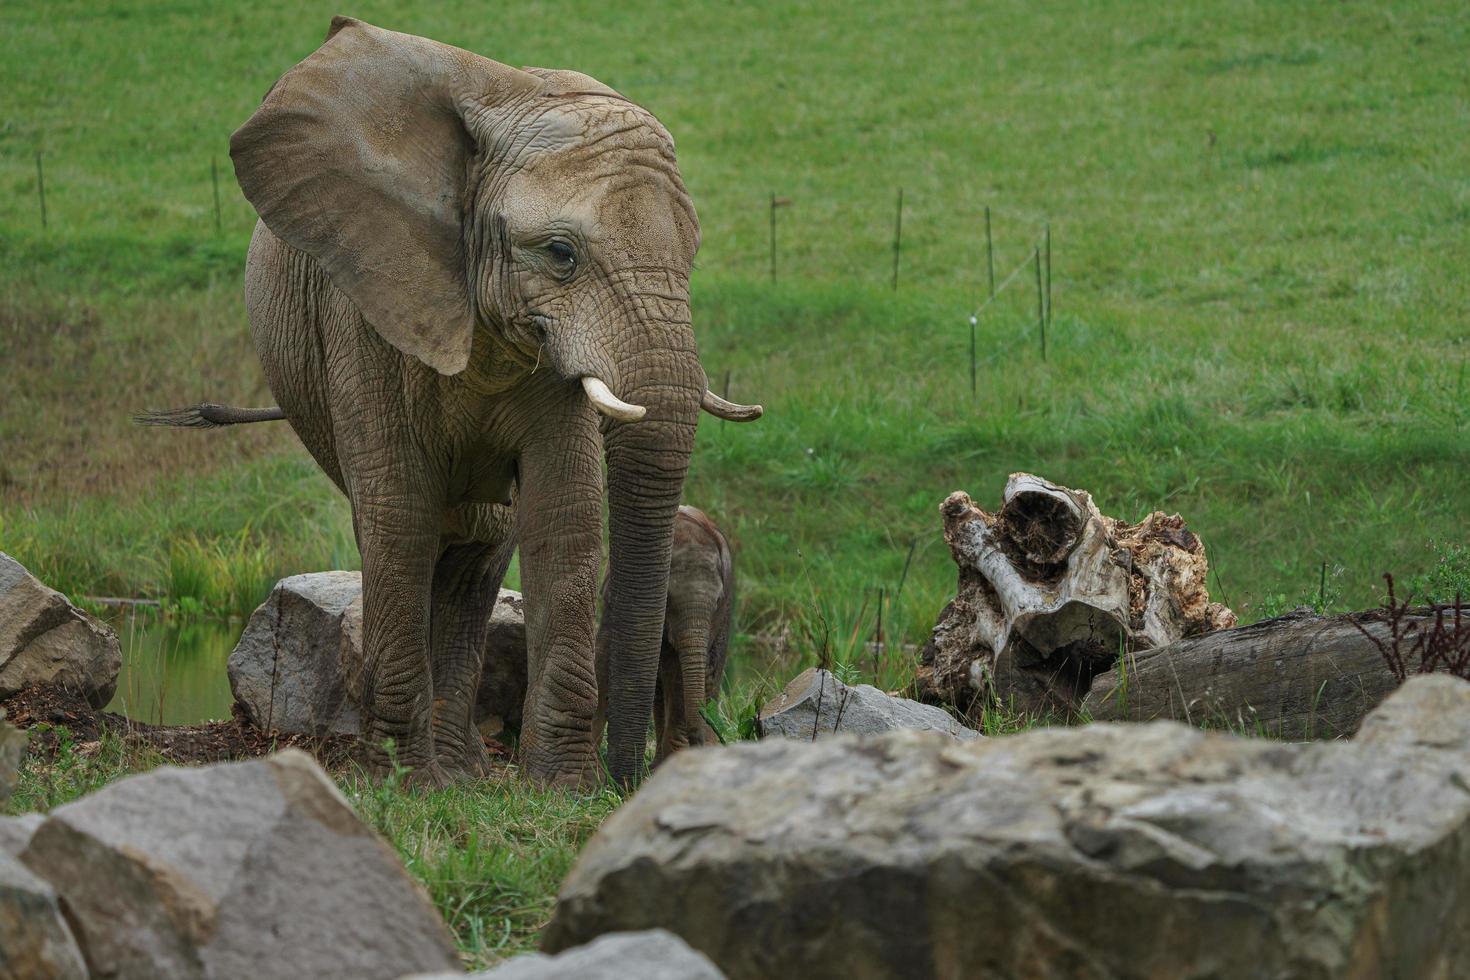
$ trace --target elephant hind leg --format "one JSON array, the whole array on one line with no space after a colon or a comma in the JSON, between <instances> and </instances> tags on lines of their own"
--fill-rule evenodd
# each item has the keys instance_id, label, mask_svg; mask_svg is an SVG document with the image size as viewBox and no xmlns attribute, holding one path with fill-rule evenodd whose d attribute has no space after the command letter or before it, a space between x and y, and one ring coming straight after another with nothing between
<instances>
[{"instance_id":1,"label":"elephant hind leg","mask_svg":"<svg viewBox=\"0 0 1470 980\"><path fill-rule=\"evenodd\" d=\"M490 761L474 719L489 618L514 549L514 536L508 533L498 544L474 540L446 542L434 571L431 658L433 677L433 727L435 751L442 765L454 775L484 776L489 773Z\"/></svg>"}]
</instances>

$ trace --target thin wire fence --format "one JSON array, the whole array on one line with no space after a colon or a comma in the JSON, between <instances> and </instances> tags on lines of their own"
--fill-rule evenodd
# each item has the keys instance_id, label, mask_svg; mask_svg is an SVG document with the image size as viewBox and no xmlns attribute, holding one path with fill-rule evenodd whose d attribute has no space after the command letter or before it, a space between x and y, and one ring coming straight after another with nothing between
<instances>
[{"instance_id":1,"label":"thin wire fence","mask_svg":"<svg viewBox=\"0 0 1470 980\"><path fill-rule=\"evenodd\" d=\"M1034 324L1041 361L1047 360L1048 333L1053 325L1052 234L1050 221L986 204L984 208L984 240L987 293L965 317L969 332L969 371L972 398L977 392L978 369L1011 352L1031 335L1029 325ZM1028 334L1017 336L983 358L977 355L977 331L980 321L1022 277L1028 270L1034 270L1036 310L1034 320L1027 318ZM995 267L995 220L997 216L1011 218L1034 233L1024 257L997 285ZM769 231L767 263L771 284L778 282L779 253L778 210L790 207L794 201L773 191L769 193ZM889 278L890 288L896 292L900 285L905 207L904 188L897 188L891 251L892 263ZM789 249L790 244L788 231L785 243Z\"/></svg>"},{"instance_id":2,"label":"thin wire fence","mask_svg":"<svg viewBox=\"0 0 1470 980\"><path fill-rule=\"evenodd\" d=\"M963 315L969 331L969 371L972 396L976 393L978 369L1013 351L1027 338L1019 334L982 358L977 352L977 331L981 322L1016 285L1028 269L1035 270L1036 306L1035 327L1041 358L1046 361L1047 335L1053 323L1052 238L1050 222L1035 217L987 204L983 209L986 293L968 314ZM995 264L996 217L1004 217L1029 228L1035 234L1025 257L997 282ZM778 226L778 212L791 207L794 200L771 191L768 198L769 215L768 276L773 285L778 282L781 235ZM897 292L901 279L905 201L904 188L896 188L890 268L886 277L892 290ZM35 153L35 185L39 223L44 231L55 224L54 208L48 208L45 162L42 151ZM223 231L224 219L218 158L212 156L208 163L214 233L218 237Z\"/></svg>"}]
</instances>

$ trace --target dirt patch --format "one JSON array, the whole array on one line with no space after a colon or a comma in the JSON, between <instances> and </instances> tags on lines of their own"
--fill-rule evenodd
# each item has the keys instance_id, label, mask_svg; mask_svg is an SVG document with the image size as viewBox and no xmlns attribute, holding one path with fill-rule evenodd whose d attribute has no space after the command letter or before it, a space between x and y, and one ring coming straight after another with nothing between
<instances>
[{"instance_id":1,"label":"dirt patch","mask_svg":"<svg viewBox=\"0 0 1470 980\"><path fill-rule=\"evenodd\" d=\"M260 757L285 748L297 748L310 753L329 771L340 771L355 759L359 740L349 735L312 736L261 731L238 714L228 720L193 726L160 726L133 721L115 713L93 710L82 697L54 688L28 688L0 702L9 722L29 732L28 754L48 759L55 755L62 737L58 729L64 727L74 744L86 745L111 734L156 752L175 764L202 764ZM486 745L494 762L509 764L509 748L488 739Z\"/></svg>"},{"instance_id":2,"label":"dirt patch","mask_svg":"<svg viewBox=\"0 0 1470 980\"><path fill-rule=\"evenodd\" d=\"M95 742L109 733L158 752L173 763L196 764L259 757L290 746L312 753L327 769L340 768L350 761L355 739L344 735L319 737L258 731L242 717L195 726L160 726L133 721L115 713L92 709L82 697L54 688L28 688L0 702L11 722L18 727L30 730L28 753L46 757L54 755L62 737L59 728L65 728L74 743Z\"/></svg>"},{"instance_id":3,"label":"dirt patch","mask_svg":"<svg viewBox=\"0 0 1470 980\"><path fill-rule=\"evenodd\" d=\"M11 382L0 427L0 492L7 508L40 505L71 496L126 493L185 473L202 474L225 464L293 447L289 427L278 424L243 426L225 433L183 433L138 427L131 416L147 408L166 408L206 400L263 406L271 402L235 292L189 294L169 300L114 302L102 309L68 299L41 300L34 297L0 300L0 359Z\"/></svg>"}]
</instances>

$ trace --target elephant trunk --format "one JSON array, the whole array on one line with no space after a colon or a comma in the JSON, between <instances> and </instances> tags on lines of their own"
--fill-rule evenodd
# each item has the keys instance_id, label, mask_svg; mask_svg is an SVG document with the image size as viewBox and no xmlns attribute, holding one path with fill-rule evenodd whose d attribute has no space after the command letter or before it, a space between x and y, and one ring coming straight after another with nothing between
<instances>
[{"instance_id":1,"label":"elephant trunk","mask_svg":"<svg viewBox=\"0 0 1470 980\"><path fill-rule=\"evenodd\" d=\"M609 527L609 576L602 630L608 648L608 770L615 783L630 787L641 779L663 633L674 524L692 449L705 377L696 357L686 306L684 316L662 321L668 329L658 346L620 359L619 372L625 399L648 410L639 422L610 422L605 441L608 481Z\"/></svg>"}]
</instances>

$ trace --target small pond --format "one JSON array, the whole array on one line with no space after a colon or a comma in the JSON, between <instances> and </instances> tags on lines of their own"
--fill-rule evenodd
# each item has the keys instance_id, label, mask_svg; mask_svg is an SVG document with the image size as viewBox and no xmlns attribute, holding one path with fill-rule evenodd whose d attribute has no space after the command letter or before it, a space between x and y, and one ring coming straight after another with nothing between
<instances>
[{"instance_id":1,"label":"small pond","mask_svg":"<svg viewBox=\"0 0 1470 980\"><path fill-rule=\"evenodd\" d=\"M229 718L232 699L225 664L244 627L241 620L198 619L186 621L167 621L151 610L126 610L108 618L120 641L123 659L117 690L107 709L138 721L156 724L182 725Z\"/></svg>"},{"instance_id":2,"label":"small pond","mask_svg":"<svg viewBox=\"0 0 1470 980\"><path fill-rule=\"evenodd\" d=\"M196 619L166 620L154 609L117 611L107 619L120 638L123 660L117 691L106 709L134 720L151 724L190 725L230 718L233 699L228 682L227 661L244 628L243 620ZM754 638L737 636L726 671L725 690L763 678L793 676L798 670L792 657L769 647Z\"/></svg>"}]
</instances>

